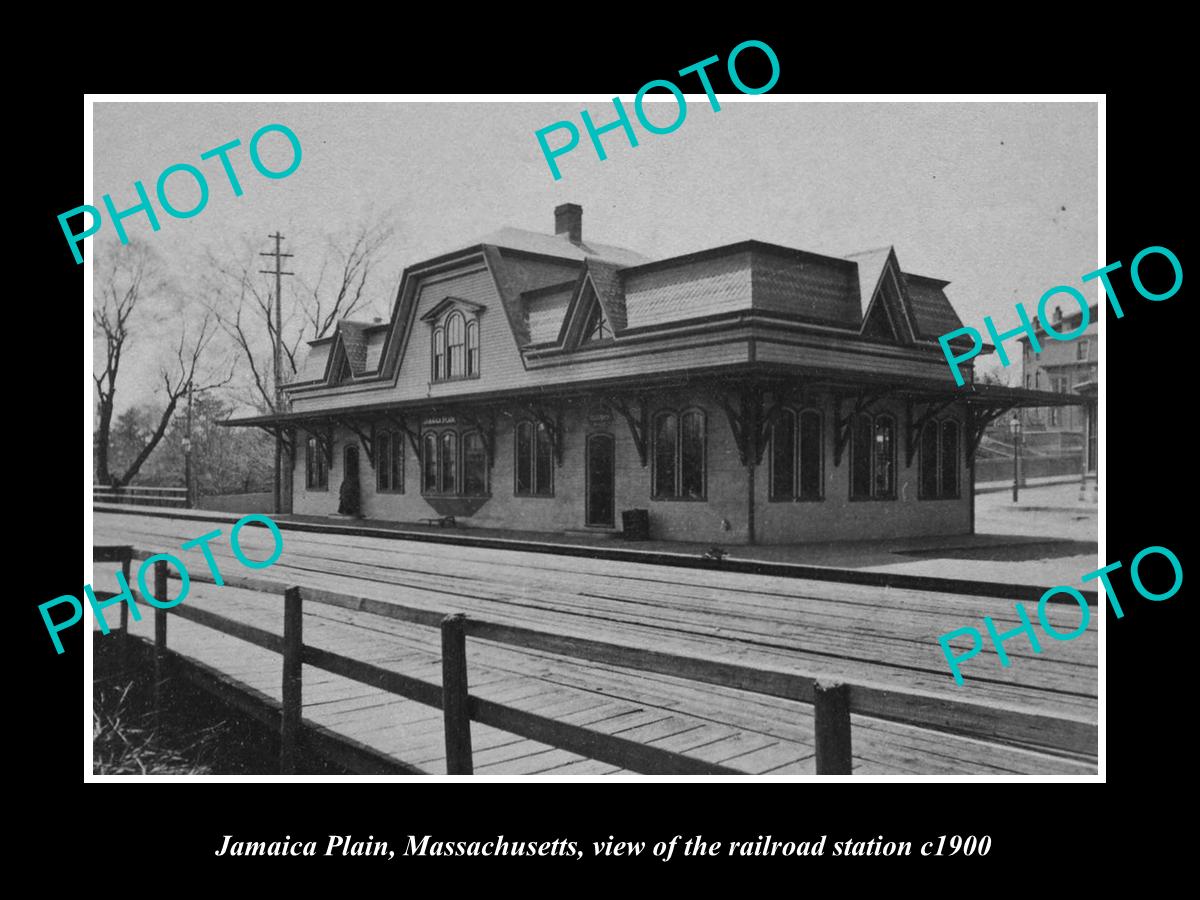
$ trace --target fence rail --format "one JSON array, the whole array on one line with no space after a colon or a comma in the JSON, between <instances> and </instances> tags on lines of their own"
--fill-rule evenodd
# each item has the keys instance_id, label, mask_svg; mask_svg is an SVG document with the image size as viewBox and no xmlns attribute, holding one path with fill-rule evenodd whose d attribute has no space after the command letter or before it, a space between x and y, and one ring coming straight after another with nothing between
<instances>
[{"instance_id":1,"label":"fence rail","mask_svg":"<svg viewBox=\"0 0 1200 900\"><path fill-rule=\"evenodd\" d=\"M748 774L741 771L561 721L470 695L465 641L469 638L813 704L815 722L816 774L852 774L851 713L1089 760L1096 756L1097 725L1082 718L1031 712L1013 707L954 700L913 689L898 690L877 685L827 680L814 675L657 651L492 622L369 598L225 574L224 585L283 596L283 635L184 604L154 611L156 699L166 655L168 613L282 655L281 772L294 773L298 743L304 739L302 666L309 665L443 711L448 774L473 774L470 722L483 724L573 753L643 774ZM303 643L303 605L305 601L368 613L442 631L442 684L436 684ZM94 561L121 561L127 575L130 559L147 559L152 554L125 547L94 547ZM167 579L179 580L160 559L154 565L155 597L167 597ZM122 641L128 638L127 605L121 604ZM191 572L191 581L216 584L209 575Z\"/></svg>"},{"instance_id":2,"label":"fence rail","mask_svg":"<svg viewBox=\"0 0 1200 900\"><path fill-rule=\"evenodd\" d=\"M93 501L98 502L135 505L177 506L185 508L189 507L188 489L184 487L156 486L128 486L114 487L110 485L93 484Z\"/></svg>"}]
</instances>

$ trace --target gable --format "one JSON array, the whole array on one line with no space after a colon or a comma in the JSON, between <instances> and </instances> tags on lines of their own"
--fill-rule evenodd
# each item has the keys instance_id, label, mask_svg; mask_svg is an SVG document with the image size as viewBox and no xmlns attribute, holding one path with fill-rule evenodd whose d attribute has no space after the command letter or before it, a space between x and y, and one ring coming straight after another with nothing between
<instances>
[{"instance_id":1,"label":"gable","mask_svg":"<svg viewBox=\"0 0 1200 900\"><path fill-rule=\"evenodd\" d=\"M885 341L898 342L899 338L886 303L877 303L873 305L861 329L862 336Z\"/></svg>"},{"instance_id":2,"label":"gable","mask_svg":"<svg viewBox=\"0 0 1200 900\"><path fill-rule=\"evenodd\" d=\"M865 322L871 304L879 286L882 275L892 254L892 247L888 246L849 255L846 258L856 263L858 268L859 304L859 322Z\"/></svg>"},{"instance_id":3,"label":"gable","mask_svg":"<svg viewBox=\"0 0 1200 900\"><path fill-rule=\"evenodd\" d=\"M467 315L477 315L487 308L484 304L452 296L448 296L421 315L421 321L431 322L442 317L452 309L456 309Z\"/></svg>"},{"instance_id":4,"label":"gable","mask_svg":"<svg viewBox=\"0 0 1200 900\"><path fill-rule=\"evenodd\" d=\"M625 297L620 276L620 268L611 264L589 260L568 308L559 338L559 345L565 348L576 348L588 343L613 338L626 327Z\"/></svg>"},{"instance_id":5,"label":"gable","mask_svg":"<svg viewBox=\"0 0 1200 900\"><path fill-rule=\"evenodd\" d=\"M627 325L626 302L620 272L622 267L595 259L589 259L587 263L587 276L596 294L604 314L616 334L624 331Z\"/></svg>"},{"instance_id":6,"label":"gable","mask_svg":"<svg viewBox=\"0 0 1200 900\"><path fill-rule=\"evenodd\" d=\"M350 370L355 375L362 374L365 368L366 354L366 344L365 331L368 326L363 323L346 320L340 320L337 325L337 334L335 340L335 354L339 346L347 362Z\"/></svg>"},{"instance_id":7,"label":"gable","mask_svg":"<svg viewBox=\"0 0 1200 900\"><path fill-rule=\"evenodd\" d=\"M905 282L893 248L889 247L886 252L873 251L860 255L860 296L866 304L860 331L861 336L894 341L900 343L913 343L917 338ZM875 281L873 287L867 288L873 277Z\"/></svg>"},{"instance_id":8,"label":"gable","mask_svg":"<svg viewBox=\"0 0 1200 900\"><path fill-rule=\"evenodd\" d=\"M339 353L337 362L329 380L329 384L337 384L342 383L351 379L352 375L351 367L348 359L343 353Z\"/></svg>"},{"instance_id":9,"label":"gable","mask_svg":"<svg viewBox=\"0 0 1200 900\"><path fill-rule=\"evenodd\" d=\"M606 332L603 337L607 339L613 336L611 322L606 314L591 279L587 278L581 284L565 322L560 342L563 347L576 348L592 342L592 333L600 328L600 323L604 323Z\"/></svg>"}]
</instances>

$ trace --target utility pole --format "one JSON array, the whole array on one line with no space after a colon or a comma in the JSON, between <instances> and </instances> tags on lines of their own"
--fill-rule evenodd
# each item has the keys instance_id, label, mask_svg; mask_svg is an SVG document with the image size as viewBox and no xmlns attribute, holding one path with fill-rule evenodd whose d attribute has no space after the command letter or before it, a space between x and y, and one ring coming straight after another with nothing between
<instances>
[{"instance_id":1,"label":"utility pole","mask_svg":"<svg viewBox=\"0 0 1200 900\"><path fill-rule=\"evenodd\" d=\"M281 266L283 257L292 257L293 254L281 252L281 243L283 236L278 232L267 237L275 240L275 249L273 253L262 253L258 255L275 258L275 268L271 270L258 270L263 274L275 274L275 293L273 337L274 398L274 411L278 413L281 408L281 351L282 337L281 296L282 276L295 273L282 271ZM278 514L281 510L282 500L281 458L282 454L279 428L275 432L274 500L273 511Z\"/></svg>"},{"instance_id":2,"label":"utility pole","mask_svg":"<svg viewBox=\"0 0 1200 900\"><path fill-rule=\"evenodd\" d=\"M1010 429L1013 442L1013 475L1012 502L1016 504L1019 500L1021 442L1022 438L1022 421L1015 411L1010 421Z\"/></svg>"}]
</instances>

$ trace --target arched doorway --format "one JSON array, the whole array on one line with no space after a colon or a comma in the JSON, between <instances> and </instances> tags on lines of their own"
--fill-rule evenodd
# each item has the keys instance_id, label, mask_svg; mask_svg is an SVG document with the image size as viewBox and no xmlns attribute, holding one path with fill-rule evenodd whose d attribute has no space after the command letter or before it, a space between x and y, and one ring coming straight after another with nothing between
<instances>
[{"instance_id":1,"label":"arched doorway","mask_svg":"<svg viewBox=\"0 0 1200 900\"><path fill-rule=\"evenodd\" d=\"M359 482L359 457L357 445L351 444L345 447L343 459L344 463L343 472L343 479L339 493L339 514L351 516L361 516L361 496Z\"/></svg>"}]
</instances>

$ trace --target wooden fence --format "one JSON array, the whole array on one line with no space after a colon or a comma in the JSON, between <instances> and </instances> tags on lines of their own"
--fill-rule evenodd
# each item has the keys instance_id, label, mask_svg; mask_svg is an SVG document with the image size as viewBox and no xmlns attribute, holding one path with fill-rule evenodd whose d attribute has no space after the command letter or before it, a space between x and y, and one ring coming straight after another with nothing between
<instances>
[{"instance_id":1,"label":"wooden fence","mask_svg":"<svg viewBox=\"0 0 1200 900\"><path fill-rule=\"evenodd\" d=\"M302 739L302 665L309 665L443 711L448 775L472 775L471 721L641 774L739 775L742 771L571 724L473 696L469 692L466 640L471 638L598 663L659 674L812 704L815 718L815 766L817 775L851 775L851 713L1086 760L1095 759L1098 743L1097 724L1070 716L1053 716L1000 705L982 705L913 690L828 680L790 671L747 666L569 636L402 605L380 600L223 574L226 586L283 595L283 631L281 635L182 603L168 610L154 609L154 669L156 706L167 657L167 615L171 614L282 655L281 774L295 773L297 748ZM372 614L442 631L442 684L432 683L303 643L303 602L323 604ZM126 547L94 547L94 561L121 561L127 574L130 559L147 559L151 554ZM161 559L154 567L154 597L167 598L168 569ZM127 639L127 604L121 604L121 640ZM215 584L210 576L191 572L191 581Z\"/></svg>"},{"instance_id":2,"label":"wooden fence","mask_svg":"<svg viewBox=\"0 0 1200 900\"><path fill-rule=\"evenodd\" d=\"M100 484L93 484L93 498L95 502L120 504L189 507L188 489L184 487L130 486L116 487Z\"/></svg>"}]
</instances>

